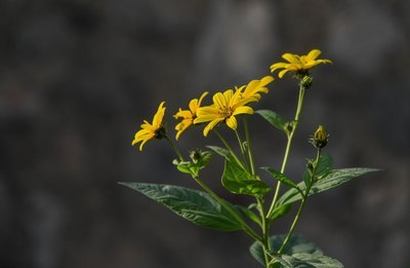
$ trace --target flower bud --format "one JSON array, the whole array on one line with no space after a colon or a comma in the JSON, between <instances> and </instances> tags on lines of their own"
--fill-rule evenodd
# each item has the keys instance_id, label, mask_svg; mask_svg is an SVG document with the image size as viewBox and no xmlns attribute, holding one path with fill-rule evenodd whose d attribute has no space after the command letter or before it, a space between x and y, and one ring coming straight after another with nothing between
<instances>
[{"instance_id":1,"label":"flower bud","mask_svg":"<svg viewBox=\"0 0 410 268\"><path fill-rule=\"evenodd\" d=\"M313 137L311 140L311 142L317 149L321 149L325 147L327 145L329 136L325 128L321 125L319 125L318 129L314 132Z\"/></svg>"},{"instance_id":2,"label":"flower bud","mask_svg":"<svg viewBox=\"0 0 410 268\"><path fill-rule=\"evenodd\" d=\"M300 80L300 85L307 89L310 88L313 82L313 78L311 76L307 75L303 75L303 76Z\"/></svg>"}]
</instances>

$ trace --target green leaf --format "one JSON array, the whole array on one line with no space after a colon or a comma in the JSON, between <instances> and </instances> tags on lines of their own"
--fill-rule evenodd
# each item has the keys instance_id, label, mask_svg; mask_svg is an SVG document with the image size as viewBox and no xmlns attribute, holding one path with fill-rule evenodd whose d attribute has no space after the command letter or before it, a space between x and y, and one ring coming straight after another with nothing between
<instances>
[{"instance_id":1,"label":"green leaf","mask_svg":"<svg viewBox=\"0 0 410 268\"><path fill-rule=\"evenodd\" d=\"M211 149L213 151L217 154L221 156L227 160L232 160L232 155L230 151L224 148L216 146L207 146L207 148Z\"/></svg>"},{"instance_id":2,"label":"green leaf","mask_svg":"<svg viewBox=\"0 0 410 268\"><path fill-rule=\"evenodd\" d=\"M275 179L290 187L290 188L294 188L299 191L301 192L298 187L296 183L292 180L282 173L272 168L268 167L262 167L262 169L266 171Z\"/></svg>"},{"instance_id":3,"label":"green leaf","mask_svg":"<svg viewBox=\"0 0 410 268\"><path fill-rule=\"evenodd\" d=\"M310 254L308 253L298 253L291 256L285 256L287 255L282 256L283 259L287 261L291 264L291 267L306 268L342 268L344 267L342 263L341 263L337 260L333 258L323 255L324 254L319 252L315 252Z\"/></svg>"},{"instance_id":4,"label":"green leaf","mask_svg":"<svg viewBox=\"0 0 410 268\"><path fill-rule=\"evenodd\" d=\"M254 112L258 114L261 116L266 120L272 125L276 128L287 133L286 127L287 121L283 119L280 115L270 110L258 110Z\"/></svg>"},{"instance_id":5,"label":"green leaf","mask_svg":"<svg viewBox=\"0 0 410 268\"><path fill-rule=\"evenodd\" d=\"M292 236L282 255L277 255L276 253L280 248L285 238L284 234L270 237L270 242L273 253L270 254L275 257L275 261L281 265L275 267L296 268L343 268L343 265L338 261L332 258L325 256L321 250L314 244L305 240L300 236ZM250 248L251 255L260 263L264 266L264 256L262 244L259 242L255 242Z\"/></svg>"},{"instance_id":6,"label":"green leaf","mask_svg":"<svg viewBox=\"0 0 410 268\"><path fill-rule=\"evenodd\" d=\"M190 155L191 161L181 161L177 159L173 160L173 163L181 173L189 174L194 177L198 177L200 170L204 169L208 164L212 157L212 153L209 151L205 151L195 150L190 153Z\"/></svg>"},{"instance_id":7,"label":"green leaf","mask_svg":"<svg viewBox=\"0 0 410 268\"><path fill-rule=\"evenodd\" d=\"M233 161L225 160L225 165L224 170L221 181L224 187L231 192L237 194L242 194L260 197L264 195L270 191L270 187L264 182L253 176L246 170Z\"/></svg>"},{"instance_id":8,"label":"green leaf","mask_svg":"<svg viewBox=\"0 0 410 268\"><path fill-rule=\"evenodd\" d=\"M194 190L188 188L177 186L157 184L120 182L120 184L139 192L165 206L178 215L198 225L222 231L236 231L242 229L242 225L225 209L209 195L205 192ZM232 205L226 201L226 205Z\"/></svg>"},{"instance_id":9,"label":"green leaf","mask_svg":"<svg viewBox=\"0 0 410 268\"><path fill-rule=\"evenodd\" d=\"M322 154L319 159L316 170L316 175L314 176L318 179L320 179L324 177L329 174L332 170L333 166L333 161L330 155L328 154Z\"/></svg>"},{"instance_id":10,"label":"green leaf","mask_svg":"<svg viewBox=\"0 0 410 268\"><path fill-rule=\"evenodd\" d=\"M280 205L274 209L270 215L269 214L269 219L272 221L281 217L287 214L290 210L292 206L291 204L287 204L283 205Z\"/></svg>"},{"instance_id":11,"label":"green leaf","mask_svg":"<svg viewBox=\"0 0 410 268\"><path fill-rule=\"evenodd\" d=\"M346 168L344 169L334 169L324 177L315 182L310 191L309 196L329 190L338 187L347 182L353 179L371 172L376 172L380 169L364 168ZM295 189L292 188L286 192L279 198L278 203L282 205L291 204L298 201L302 199L302 195ZM298 183L298 188L305 192L306 187L305 182Z\"/></svg>"},{"instance_id":12,"label":"green leaf","mask_svg":"<svg viewBox=\"0 0 410 268\"><path fill-rule=\"evenodd\" d=\"M247 208L239 205L235 205L235 209L236 207L239 211L241 213L248 218L259 225L260 226L262 225L260 219L254 212Z\"/></svg>"}]
</instances>

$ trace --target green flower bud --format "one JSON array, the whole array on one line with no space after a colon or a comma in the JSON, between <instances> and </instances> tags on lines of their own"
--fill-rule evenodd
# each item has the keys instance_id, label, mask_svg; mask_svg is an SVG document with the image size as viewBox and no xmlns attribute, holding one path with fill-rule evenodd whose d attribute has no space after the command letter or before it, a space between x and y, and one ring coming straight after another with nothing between
<instances>
[{"instance_id":1,"label":"green flower bud","mask_svg":"<svg viewBox=\"0 0 410 268\"><path fill-rule=\"evenodd\" d=\"M300 81L300 85L307 89L310 88L313 82L313 78L312 77L308 75L304 75L301 79Z\"/></svg>"},{"instance_id":2,"label":"green flower bud","mask_svg":"<svg viewBox=\"0 0 410 268\"><path fill-rule=\"evenodd\" d=\"M318 129L314 132L313 137L311 140L311 142L317 149L321 149L325 147L327 145L329 136L325 128L321 125L319 125Z\"/></svg>"}]
</instances>

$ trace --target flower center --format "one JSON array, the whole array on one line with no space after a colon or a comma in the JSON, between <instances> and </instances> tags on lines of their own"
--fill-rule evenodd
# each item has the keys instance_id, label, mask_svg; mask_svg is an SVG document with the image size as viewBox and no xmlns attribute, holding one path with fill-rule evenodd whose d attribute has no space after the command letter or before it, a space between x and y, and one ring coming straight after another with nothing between
<instances>
[{"instance_id":1,"label":"flower center","mask_svg":"<svg viewBox=\"0 0 410 268\"><path fill-rule=\"evenodd\" d=\"M232 108L228 107L222 107L219 109L219 113L222 117L226 118L230 117L233 113L233 112Z\"/></svg>"}]
</instances>

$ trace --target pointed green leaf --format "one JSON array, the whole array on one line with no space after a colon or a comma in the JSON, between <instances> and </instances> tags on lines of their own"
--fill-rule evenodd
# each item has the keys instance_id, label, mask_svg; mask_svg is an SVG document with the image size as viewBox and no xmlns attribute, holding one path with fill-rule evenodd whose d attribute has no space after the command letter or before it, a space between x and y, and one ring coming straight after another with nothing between
<instances>
[{"instance_id":1,"label":"pointed green leaf","mask_svg":"<svg viewBox=\"0 0 410 268\"><path fill-rule=\"evenodd\" d=\"M343 169L334 169L324 177L315 182L310 191L308 196L329 190L338 187L343 184L353 179L368 173L379 171L379 169L365 168L347 168ZM293 203L302 199L301 194L295 189L291 189L286 192L279 198L278 203L284 205ZM305 192L306 187L305 182L298 183L298 188Z\"/></svg>"},{"instance_id":2,"label":"pointed green leaf","mask_svg":"<svg viewBox=\"0 0 410 268\"><path fill-rule=\"evenodd\" d=\"M254 196L259 197L264 195L270 191L270 187L264 182L251 175L248 171L241 167L235 162L226 160L225 162L225 166L221 181L224 187L231 192L237 194L242 194Z\"/></svg>"},{"instance_id":3,"label":"pointed green leaf","mask_svg":"<svg viewBox=\"0 0 410 268\"><path fill-rule=\"evenodd\" d=\"M141 183L135 183L121 182L120 184L139 192L165 206L178 215L198 225L209 228L224 231L236 231L242 229L242 225L228 212L217 202L205 192L194 190L188 188L177 186L157 184ZM226 201L227 205L231 204Z\"/></svg>"},{"instance_id":4,"label":"pointed green leaf","mask_svg":"<svg viewBox=\"0 0 410 268\"><path fill-rule=\"evenodd\" d=\"M320 179L324 177L329 174L332 170L333 166L333 161L330 155L328 154L322 154L319 159L318 164L316 169L316 173L315 177L318 179Z\"/></svg>"},{"instance_id":5,"label":"pointed green leaf","mask_svg":"<svg viewBox=\"0 0 410 268\"><path fill-rule=\"evenodd\" d=\"M280 205L275 208L269 216L269 219L272 221L281 217L287 214L290 210L292 206L291 204L286 204L284 205Z\"/></svg>"},{"instance_id":6,"label":"pointed green leaf","mask_svg":"<svg viewBox=\"0 0 410 268\"><path fill-rule=\"evenodd\" d=\"M232 159L232 155L231 155L230 151L224 148L216 146L208 146L206 147L212 150L212 151L221 156L227 160L231 160Z\"/></svg>"},{"instance_id":7,"label":"pointed green leaf","mask_svg":"<svg viewBox=\"0 0 410 268\"><path fill-rule=\"evenodd\" d=\"M260 219L254 212L247 208L242 206L237 205L235 206L239 211L241 213L248 218L259 225L260 226L262 225Z\"/></svg>"},{"instance_id":8,"label":"pointed green leaf","mask_svg":"<svg viewBox=\"0 0 410 268\"><path fill-rule=\"evenodd\" d=\"M286 127L287 121L285 120L278 114L277 113L270 110L258 110L254 112L258 114L261 116L266 120L272 125L276 128L287 133Z\"/></svg>"},{"instance_id":9,"label":"pointed green leaf","mask_svg":"<svg viewBox=\"0 0 410 268\"><path fill-rule=\"evenodd\" d=\"M266 171L275 179L290 187L290 188L294 188L300 192L301 193L302 193L299 189L296 183L292 180L282 173L272 168L268 167L262 167L262 169Z\"/></svg>"}]
</instances>

